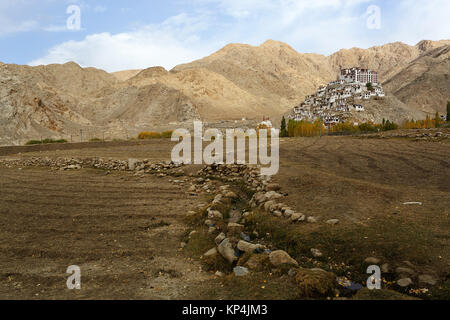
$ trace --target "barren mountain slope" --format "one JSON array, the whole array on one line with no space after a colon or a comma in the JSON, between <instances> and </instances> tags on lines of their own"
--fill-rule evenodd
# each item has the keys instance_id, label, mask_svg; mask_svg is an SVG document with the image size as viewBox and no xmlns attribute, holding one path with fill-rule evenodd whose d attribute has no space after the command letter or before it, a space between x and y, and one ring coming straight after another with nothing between
<instances>
[{"instance_id":1,"label":"barren mountain slope","mask_svg":"<svg viewBox=\"0 0 450 320\"><path fill-rule=\"evenodd\" d=\"M188 69L177 72L168 72L159 67L146 69L128 81L126 85L142 87L147 85L162 84L179 91L180 95L188 96L193 102L201 118L207 121L212 120L237 120L243 118L259 118L264 114L268 115L281 114L283 110L280 105L270 103L272 102L263 96L256 96L249 92L242 89L226 78L219 74L203 68Z\"/></svg>"},{"instance_id":2,"label":"barren mountain slope","mask_svg":"<svg viewBox=\"0 0 450 320\"><path fill-rule=\"evenodd\" d=\"M343 68L357 66L364 68L368 68L379 72L379 81L383 82L389 79L408 65L412 61L424 53L435 48L450 44L449 40L434 41L424 40L414 46L410 46L401 42L390 43L382 46L377 46L366 49L354 48L348 50L346 49L341 50L329 56L328 61L334 73L336 75L342 66Z\"/></svg>"},{"instance_id":3,"label":"barren mountain slope","mask_svg":"<svg viewBox=\"0 0 450 320\"><path fill-rule=\"evenodd\" d=\"M446 101L450 100L448 72L449 68L448 47L450 41L423 41L414 46L397 43L366 49L342 50L328 57L316 54L300 54L285 43L270 40L259 46L231 44L203 59L176 67L170 72L161 67L154 67L143 70L131 70L110 74L94 68L82 68L74 63L34 67L0 64L0 144L21 143L30 139L66 137L82 130L95 130L95 134L107 131L109 137L123 136L128 130L134 134L140 130L150 130L165 126L178 126L183 122L200 118L205 121L236 120L244 118L257 120L269 115L276 124L281 115L303 100L306 95L315 92L317 87L336 78L339 67L361 66L380 71L380 80L386 82L387 98L383 103L375 103L367 108L369 114L378 119L385 117L396 121L409 115L420 118L422 110L426 112L442 111ZM395 94L401 101L396 100L391 94Z\"/></svg>"},{"instance_id":4,"label":"barren mountain slope","mask_svg":"<svg viewBox=\"0 0 450 320\"><path fill-rule=\"evenodd\" d=\"M385 87L403 102L413 109L420 110L426 113L433 114L437 111L442 113L445 112L447 101L450 101L450 45L446 45L428 51L410 63L401 71L385 83Z\"/></svg>"},{"instance_id":5,"label":"barren mountain slope","mask_svg":"<svg viewBox=\"0 0 450 320\"><path fill-rule=\"evenodd\" d=\"M199 117L197 112L190 99L182 94L178 90L168 87L161 83L151 86L138 87L134 86L120 86L120 82L113 76L104 71L91 68L83 69L73 62L62 65L54 65L33 67L13 65L0 65L0 144L12 144L23 143L29 139L52 138L66 137L71 135L80 133L80 129L95 131L98 137L99 133L107 131L112 138L117 134L123 135L125 128L132 129L141 124L150 125L154 123L166 124L173 120L178 121L192 120Z\"/></svg>"},{"instance_id":6,"label":"barren mountain slope","mask_svg":"<svg viewBox=\"0 0 450 320\"><path fill-rule=\"evenodd\" d=\"M127 70L110 73L113 75L120 81L125 81L133 77L143 70L142 69L139 69L135 70Z\"/></svg>"},{"instance_id":7,"label":"barren mountain slope","mask_svg":"<svg viewBox=\"0 0 450 320\"><path fill-rule=\"evenodd\" d=\"M237 44L231 44L208 57L191 63L177 66L171 71L178 72L188 69L204 68L224 76L242 89L251 93L256 96L263 97L285 109L306 95L311 93L320 85L336 77L325 62L325 58L318 55L300 54L285 43L269 40L259 47Z\"/></svg>"}]
</instances>

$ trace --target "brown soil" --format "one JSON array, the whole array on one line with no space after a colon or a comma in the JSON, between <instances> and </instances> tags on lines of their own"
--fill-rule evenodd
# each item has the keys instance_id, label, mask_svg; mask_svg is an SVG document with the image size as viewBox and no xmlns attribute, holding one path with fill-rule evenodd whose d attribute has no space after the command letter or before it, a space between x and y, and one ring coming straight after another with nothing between
<instances>
[{"instance_id":1,"label":"brown soil","mask_svg":"<svg viewBox=\"0 0 450 320\"><path fill-rule=\"evenodd\" d=\"M182 187L169 182L169 178L158 178L154 176L136 177L129 173L112 172L109 176L100 170L52 171L47 168L0 168L0 299L94 299L148 299L293 298L282 294L285 278L277 282L255 277L252 285L247 281L218 281L211 273L201 270L200 262L179 251L179 245L188 229L183 216L205 199L189 196ZM300 261L312 246L324 251L324 262L332 261L354 264L369 256L376 256L393 265L405 260L412 262L419 272L433 273L445 282L450 264L449 212L450 202L450 150L448 143L430 142L415 142L405 139L362 139L345 137L282 139L280 151L281 161L279 174L274 179L288 195L284 201L300 212L319 217L321 221L334 218L340 219L340 223L333 227L322 224L304 224L297 227L304 246L299 252L289 252ZM60 156L165 159L170 157L171 141L162 140L139 145L133 143L121 145L79 149L46 151L15 154L14 158L34 156ZM66 287L68 265L80 265L82 273L82 290L69 291ZM407 201L421 201L423 206L404 206ZM266 293L254 293L264 285Z\"/></svg>"}]
</instances>

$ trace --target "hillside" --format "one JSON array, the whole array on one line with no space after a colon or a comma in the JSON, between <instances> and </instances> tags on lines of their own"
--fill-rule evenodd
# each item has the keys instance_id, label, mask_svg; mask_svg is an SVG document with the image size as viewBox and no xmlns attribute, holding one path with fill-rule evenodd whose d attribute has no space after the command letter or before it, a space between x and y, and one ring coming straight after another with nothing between
<instances>
[{"instance_id":1,"label":"hillside","mask_svg":"<svg viewBox=\"0 0 450 320\"><path fill-rule=\"evenodd\" d=\"M213 122L242 119L259 120L268 115L276 123L284 113L303 100L305 96L316 91L317 87L334 79L340 67L360 66L379 70L381 80L385 85L389 105L374 106L375 118L385 117L396 121L411 116L420 118L426 112L442 111L450 95L448 76L449 64L448 56L450 41L423 41L413 47L399 42L371 48L342 50L327 57L319 54L299 53L285 43L270 40L259 46L231 44L205 58L182 65L168 71L161 67L153 67L142 70L128 70L110 74L96 68L82 68L73 62L64 64L32 67L0 63L0 144L20 144L30 139L49 138L61 138L86 139L105 135L111 138L122 138L135 135L141 130L160 130L184 126L196 119Z\"/></svg>"},{"instance_id":2,"label":"hillside","mask_svg":"<svg viewBox=\"0 0 450 320\"><path fill-rule=\"evenodd\" d=\"M450 44L445 46L432 49L426 52L411 62L402 70L385 83L385 87L389 90L399 99L411 108L417 110L433 115L438 110L441 114L446 112L446 105L450 98L450 80L449 76L450 64Z\"/></svg>"}]
</instances>

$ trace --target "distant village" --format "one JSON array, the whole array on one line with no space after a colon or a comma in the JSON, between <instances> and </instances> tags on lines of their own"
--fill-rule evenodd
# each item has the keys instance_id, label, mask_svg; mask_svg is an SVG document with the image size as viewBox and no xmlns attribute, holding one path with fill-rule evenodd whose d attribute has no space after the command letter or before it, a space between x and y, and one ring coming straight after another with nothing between
<instances>
[{"instance_id":1,"label":"distant village","mask_svg":"<svg viewBox=\"0 0 450 320\"><path fill-rule=\"evenodd\" d=\"M337 80L327 84L329 85L319 87L317 93L306 97L304 102L294 108L292 113L288 118L298 121L313 121L321 119L325 125L332 125L343 122L352 117L353 113L365 111L364 107L357 101L369 100L374 97L385 97L384 89L378 83L378 73L371 70L354 67L341 70Z\"/></svg>"}]
</instances>

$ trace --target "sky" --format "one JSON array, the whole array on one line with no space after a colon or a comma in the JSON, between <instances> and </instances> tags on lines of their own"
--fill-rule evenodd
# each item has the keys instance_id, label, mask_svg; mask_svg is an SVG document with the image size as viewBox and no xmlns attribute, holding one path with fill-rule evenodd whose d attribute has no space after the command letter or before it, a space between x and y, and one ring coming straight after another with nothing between
<instances>
[{"instance_id":1,"label":"sky","mask_svg":"<svg viewBox=\"0 0 450 320\"><path fill-rule=\"evenodd\" d=\"M230 43L243 43L257 46L270 39L286 42L299 52L312 52L327 55L344 48L359 47L364 48L399 41L413 45L422 40L450 39L450 0L164 0L0 0L0 62L7 63L37 65L73 61L84 67L96 67L109 72L130 69L141 69L153 66L162 66L169 70L179 64L189 62L209 55Z\"/></svg>"}]
</instances>

